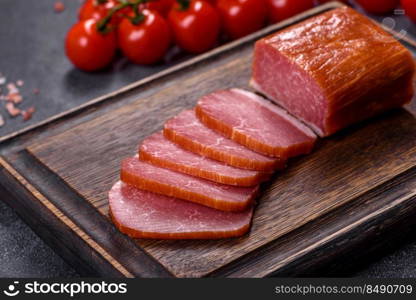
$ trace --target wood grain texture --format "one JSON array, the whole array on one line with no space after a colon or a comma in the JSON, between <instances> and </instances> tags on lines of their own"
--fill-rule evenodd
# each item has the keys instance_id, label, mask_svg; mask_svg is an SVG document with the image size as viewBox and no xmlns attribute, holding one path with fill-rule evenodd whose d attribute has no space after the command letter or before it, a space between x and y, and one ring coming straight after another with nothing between
<instances>
[{"instance_id":1,"label":"wood grain texture","mask_svg":"<svg viewBox=\"0 0 416 300\"><path fill-rule=\"evenodd\" d=\"M68 247L72 249L76 248L75 255L84 260L84 264L91 265L101 275L108 276L112 273L100 271L104 261L108 264L113 266L113 272L121 272L114 266L122 266L127 272L122 273L125 277L129 273L136 277L172 277L172 275L157 262L151 258L130 239L118 231L112 224L75 192L70 188L57 176L52 173L24 150L18 153L8 156L8 160L0 159L1 169L6 176L12 180L5 181L0 175L0 186L9 192L10 196L6 199L11 206L16 206L29 216L24 219L29 222L34 221L36 231L44 218L50 222L50 228L45 229L50 231L65 230L65 234L59 234L53 237L62 244L61 248ZM71 242L70 237L73 232L77 242ZM52 238L46 234L48 240ZM55 217L50 217L51 213ZM25 174L24 178L21 174Z\"/></svg>"},{"instance_id":2,"label":"wood grain texture","mask_svg":"<svg viewBox=\"0 0 416 300\"><path fill-rule=\"evenodd\" d=\"M0 144L0 152L4 158L0 163L0 191L14 196L6 200L22 213L36 231L47 239L75 264L85 264L101 275L160 277L191 277L210 276L261 277L271 275L297 275L322 265L360 246L359 254L382 243L372 243L373 239L386 229L402 228L416 222L411 216L415 213L416 164L416 122L412 114L404 110L398 110L357 125L319 143L311 155L291 160L288 169L274 176L272 182L264 185L251 232L242 238L217 241L167 241L133 240L118 232L108 219L107 192L118 177L121 158L134 154L140 141L152 133L161 129L163 122L183 109L192 107L200 96L219 88L236 87L246 88L250 74L251 52L254 40L269 33L269 28L255 35L213 51L183 65L100 98L75 110L51 119L37 127L11 135ZM274 29L283 27L324 10L339 5L329 4L278 25ZM42 222L41 230L37 227L39 218Z\"/></svg>"},{"instance_id":3,"label":"wood grain texture","mask_svg":"<svg viewBox=\"0 0 416 300\"><path fill-rule=\"evenodd\" d=\"M323 274L336 271L332 264L336 259L342 263L349 260L354 267L353 261L366 254L363 250L367 247L373 248L391 241L381 234L385 229L395 230L400 228L405 235L406 230L414 217L416 194L416 168L412 168L392 180L387 184L379 186L367 192L353 201L333 210L327 214L302 226L286 235L262 247L240 259L214 272L209 276L258 277L267 276L271 274L275 276L293 276L313 274L315 269L323 269L327 265L332 265ZM371 237L375 236L379 239L377 244ZM400 236L396 230L393 236ZM350 252L354 252L354 256L349 256Z\"/></svg>"}]
</instances>

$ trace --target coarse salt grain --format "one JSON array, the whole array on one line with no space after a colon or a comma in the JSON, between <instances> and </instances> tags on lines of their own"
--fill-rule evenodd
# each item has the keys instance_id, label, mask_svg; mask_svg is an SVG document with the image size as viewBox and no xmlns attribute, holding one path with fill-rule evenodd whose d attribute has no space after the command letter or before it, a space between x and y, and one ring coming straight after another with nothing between
<instances>
[{"instance_id":1,"label":"coarse salt grain","mask_svg":"<svg viewBox=\"0 0 416 300\"><path fill-rule=\"evenodd\" d=\"M11 102L7 102L5 106L10 116L15 117L21 113L21 110L15 107L13 103Z\"/></svg>"},{"instance_id":2,"label":"coarse salt grain","mask_svg":"<svg viewBox=\"0 0 416 300\"><path fill-rule=\"evenodd\" d=\"M21 113L23 117L23 120L26 121L30 120L34 112L35 112L35 108L33 107L31 107L29 108Z\"/></svg>"},{"instance_id":3,"label":"coarse salt grain","mask_svg":"<svg viewBox=\"0 0 416 300\"><path fill-rule=\"evenodd\" d=\"M56 13L60 13L64 11L65 7L63 3L60 1L56 1L58 2L55 2L54 6L54 10Z\"/></svg>"},{"instance_id":4,"label":"coarse salt grain","mask_svg":"<svg viewBox=\"0 0 416 300\"><path fill-rule=\"evenodd\" d=\"M0 73L0 85L6 84L7 90L7 94L1 94L2 90L0 89L0 100L5 101L4 104L6 110L11 117L15 117L19 115L22 115L23 120L26 121L30 120L35 111L35 107L31 107L26 110L19 109L16 105L20 103L24 100L22 96L19 91L18 87L22 87L24 85L24 81L20 79L15 82L17 83L11 83L13 82L7 83L6 77ZM2 115L0 113L0 127L4 125L5 121ZM31 91L36 95L40 93L39 89L36 88ZM63 3L62 5L62 11L63 9ZM57 9L60 10L61 8Z\"/></svg>"},{"instance_id":5,"label":"coarse salt grain","mask_svg":"<svg viewBox=\"0 0 416 300\"><path fill-rule=\"evenodd\" d=\"M14 83L10 83L8 84L7 85L7 89L8 87L9 94L19 93L19 90Z\"/></svg>"},{"instance_id":6,"label":"coarse salt grain","mask_svg":"<svg viewBox=\"0 0 416 300\"><path fill-rule=\"evenodd\" d=\"M8 94L7 96L7 100L13 102L15 104L21 103L23 101L23 97L20 94L16 93L11 93L13 94Z\"/></svg>"}]
</instances>

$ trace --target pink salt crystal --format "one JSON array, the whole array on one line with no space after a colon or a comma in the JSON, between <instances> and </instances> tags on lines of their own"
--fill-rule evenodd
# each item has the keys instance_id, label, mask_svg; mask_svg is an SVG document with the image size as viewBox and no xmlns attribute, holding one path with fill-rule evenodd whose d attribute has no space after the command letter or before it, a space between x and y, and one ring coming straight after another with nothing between
<instances>
[{"instance_id":1,"label":"pink salt crystal","mask_svg":"<svg viewBox=\"0 0 416 300\"><path fill-rule=\"evenodd\" d=\"M34 112L35 112L35 108L33 107L31 107L29 108L21 113L23 117L23 120L26 121L30 120Z\"/></svg>"},{"instance_id":2,"label":"pink salt crystal","mask_svg":"<svg viewBox=\"0 0 416 300\"><path fill-rule=\"evenodd\" d=\"M12 102L8 102L8 104L7 102L5 106L6 108L6 109L10 115L10 116L15 117L21 113L21 110L15 107L13 103Z\"/></svg>"},{"instance_id":3,"label":"pink salt crystal","mask_svg":"<svg viewBox=\"0 0 416 300\"><path fill-rule=\"evenodd\" d=\"M8 86L7 87L9 91L9 94L19 93L19 91L15 84L14 83L10 83L6 85Z\"/></svg>"},{"instance_id":4,"label":"pink salt crystal","mask_svg":"<svg viewBox=\"0 0 416 300\"><path fill-rule=\"evenodd\" d=\"M17 93L14 93L7 95L8 101L10 101L14 103L15 104L21 103L23 99L21 95Z\"/></svg>"},{"instance_id":5,"label":"pink salt crystal","mask_svg":"<svg viewBox=\"0 0 416 300\"><path fill-rule=\"evenodd\" d=\"M56 13L60 13L64 11L65 7L63 3L60 1L58 1L54 3L54 10Z\"/></svg>"}]
</instances>

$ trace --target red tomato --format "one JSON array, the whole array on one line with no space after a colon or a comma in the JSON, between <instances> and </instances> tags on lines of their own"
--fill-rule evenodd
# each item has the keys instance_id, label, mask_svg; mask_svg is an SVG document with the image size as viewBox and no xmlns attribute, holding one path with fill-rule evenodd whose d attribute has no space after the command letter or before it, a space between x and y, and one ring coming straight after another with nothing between
<instances>
[{"instance_id":1,"label":"red tomato","mask_svg":"<svg viewBox=\"0 0 416 300\"><path fill-rule=\"evenodd\" d=\"M318 3L323 4L321 3L326 3L334 1L335 0L318 0ZM346 4L350 3L349 2L349 0L338 0L336 1L342 2Z\"/></svg>"},{"instance_id":2,"label":"red tomato","mask_svg":"<svg viewBox=\"0 0 416 300\"><path fill-rule=\"evenodd\" d=\"M366 11L370 13L377 14L385 14L390 12L395 9L398 5L400 0L357 0L357 3Z\"/></svg>"},{"instance_id":3,"label":"red tomato","mask_svg":"<svg viewBox=\"0 0 416 300\"><path fill-rule=\"evenodd\" d=\"M100 4L99 0L86 0L80 9L79 14L79 20L95 19L99 20L107 16L110 10L121 3L116 0L108 0L104 3ZM111 24L116 25L122 21L124 14L128 14L131 8L125 8L116 13L111 20Z\"/></svg>"},{"instance_id":4,"label":"red tomato","mask_svg":"<svg viewBox=\"0 0 416 300\"><path fill-rule=\"evenodd\" d=\"M163 16L166 17L171 9L175 3L175 0L155 0L157 1L152 1L141 6L150 10L154 10L158 12Z\"/></svg>"},{"instance_id":5,"label":"red tomato","mask_svg":"<svg viewBox=\"0 0 416 300\"><path fill-rule=\"evenodd\" d=\"M116 52L116 36L114 30L107 33L100 33L97 29L97 20L90 19L88 20L80 21L73 26L67 34L65 47L66 49L66 55L75 66L85 71L95 71L104 68L110 64Z\"/></svg>"},{"instance_id":6,"label":"red tomato","mask_svg":"<svg viewBox=\"0 0 416 300\"><path fill-rule=\"evenodd\" d=\"M170 24L173 31L176 43L183 49L191 53L201 53L206 51L215 46L220 32L220 17L218 12L212 5L205 1L199 0L191 0L188 8L183 9L179 3L176 3L175 5L169 13L168 18Z\"/></svg>"},{"instance_id":7,"label":"red tomato","mask_svg":"<svg viewBox=\"0 0 416 300\"><path fill-rule=\"evenodd\" d=\"M314 0L267 0L269 5L269 19L271 23L275 23L291 17L304 11L314 7Z\"/></svg>"},{"instance_id":8,"label":"red tomato","mask_svg":"<svg viewBox=\"0 0 416 300\"><path fill-rule=\"evenodd\" d=\"M260 29L265 25L267 17L267 6L265 0L217 0L217 7L221 15L223 27L230 38L237 39Z\"/></svg>"},{"instance_id":9,"label":"red tomato","mask_svg":"<svg viewBox=\"0 0 416 300\"><path fill-rule=\"evenodd\" d=\"M158 12L145 9L142 12L145 18L139 24L135 25L127 18L121 22L118 28L118 44L124 55L137 64L151 64L156 62L163 58L169 48L171 41L171 34L169 26L167 22Z\"/></svg>"},{"instance_id":10,"label":"red tomato","mask_svg":"<svg viewBox=\"0 0 416 300\"><path fill-rule=\"evenodd\" d=\"M407 16L414 22L416 22L416 1L414 0L401 0L401 4Z\"/></svg>"}]
</instances>

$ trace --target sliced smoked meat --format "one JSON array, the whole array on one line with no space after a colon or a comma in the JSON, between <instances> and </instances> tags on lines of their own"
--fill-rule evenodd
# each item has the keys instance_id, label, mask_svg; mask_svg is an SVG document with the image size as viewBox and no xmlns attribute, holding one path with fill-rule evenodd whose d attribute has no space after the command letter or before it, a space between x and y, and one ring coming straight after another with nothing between
<instances>
[{"instance_id":1,"label":"sliced smoked meat","mask_svg":"<svg viewBox=\"0 0 416 300\"><path fill-rule=\"evenodd\" d=\"M185 150L164 137L161 131L149 137L144 140L139 149L140 160L148 162L159 167L166 168L183 173L202 178L219 183L238 186L254 186L269 178L271 174L252 170L246 170L229 166L221 162L210 159L186 150Z\"/></svg>"},{"instance_id":2,"label":"sliced smoked meat","mask_svg":"<svg viewBox=\"0 0 416 300\"><path fill-rule=\"evenodd\" d=\"M120 177L122 181L141 189L197 203L224 211L241 211L246 209L253 204L254 199L258 192L258 186L254 187L239 187L221 184L210 181L156 166L139 160L137 157L124 159L122 163Z\"/></svg>"},{"instance_id":3,"label":"sliced smoked meat","mask_svg":"<svg viewBox=\"0 0 416 300\"><path fill-rule=\"evenodd\" d=\"M231 89L217 91L203 97L199 100L195 110L198 117L203 124L210 128L243 145L252 150L269 156L286 158L309 153L312 149L316 140L316 135L306 126L280 108L256 94L240 89Z\"/></svg>"},{"instance_id":4,"label":"sliced smoked meat","mask_svg":"<svg viewBox=\"0 0 416 300\"><path fill-rule=\"evenodd\" d=\"M187 110L182 112L177 116L168 121L165 125L164 130L164 136L181 147L187 150L212 159L226 163L228 165L240 168L269 172L279 169L284 169L286 161L280 158L274 158L268 157L253 151L219 134L203 125L196 116L194 110Z\"/></svg>"},{"instance_id":5,"label":"sliced smoked meat","mask_svg":"<svg viewBox=\"0 0 416 300\"><path fill-rule=\"evenodd\" d=\"M215 239L241 236L249 230L252 216L253 208L250 208L242 212L225 212L190 202L137 189L127 184L117 181L109 192L109 197L110 215L117 228L122 232L134 238L175 239Z\"/></svg>"},{"instance_id":6,"label":"sliced smoked meat","mask_svg":"<svg viewBox=\"0 0 416 300\"><path fill-rule=\"evenodd\" d=\"M287 109L290 113L309 124L320 136L328 136L349 125L395 107L399 107L409 102L413 96L412 79L415 68L411 53L389 34L368 18L348 7L344 7L329 11L271 35L256 42L254 55L251 85L256 89Z\"/></svg>"}]
</instances>

